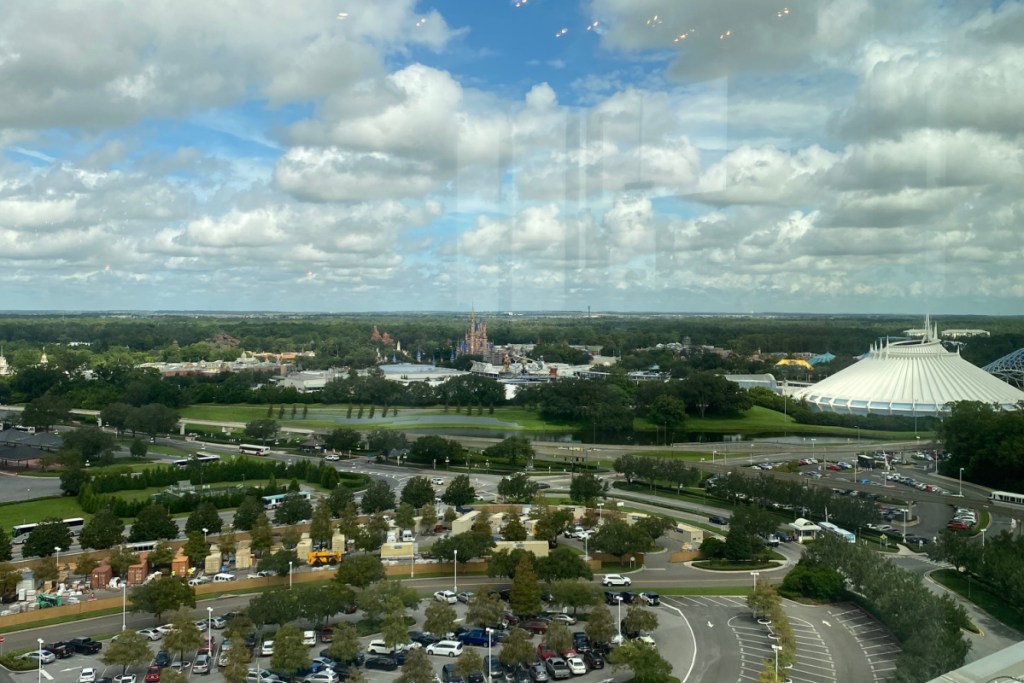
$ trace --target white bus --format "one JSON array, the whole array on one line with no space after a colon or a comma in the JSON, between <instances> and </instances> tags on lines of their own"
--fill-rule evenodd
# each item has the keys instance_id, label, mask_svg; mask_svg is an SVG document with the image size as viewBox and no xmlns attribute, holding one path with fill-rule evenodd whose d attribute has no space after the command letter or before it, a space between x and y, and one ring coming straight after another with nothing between
<instances>
[{"instance_id":1,"label":"white bus","mask_svg":"<svg viewBox=\"0 0 1024 683\"><path fill-rule=\"evenodd\" d=\"M1001 491L992 491L990 494L990 500L992 503L999 504L1024 505L1024 494Z\"/></svg>"},{"instance_id":2,"label":"white bus","mask_svg":"<svg viewBox=\"0 0 1024 683\"><path fill-rule=\"evenodd\" d=\"M311 494L307 491L301 491L296 494L295 492L289 492L281 494L277 494L263 497L262 501L266 510L271 510L279 507L287 496L295 494L307 500L311 500Z\"/></svg>"},{"instance_id":3,"label":"white bus","mask_svg":"<svg viewBox=\"0 0 1024 683\"><path fill-rule=\"evenodd\" d=\"M194 463L200 465L202 465L221 462L220 456L218 455L199 452L186 458L173 461L173 466L180 468L186 468Z\"/></svg>"},{"instance_id":4,"label":"white bus","mask_svg":"<svg viewBox=\"0 0 1024 683\"><path fill-rule=\"evenodd\" d=\"M849 543L856 543L856 538L854 534L829 522L821 522L817 525L823 530L837 536Z\"/></svg>"},{"instance_id":5,"label":"white bus","mask_svg":"<svg viewBox=\"0 0 1024 683\"><path fill-rule=\"evenodd\" d=\"M27 523L12 526L11 538L13 543L19 544L24 542L28 536L41 523ZM76 517L62 520L64 524L68 529L72 536L77 536L81 531L86 521L82 518Z\"/></svg>"},{"instance_id":6,"label":"white bus","mask_svg":"<svg viewBox=\"0 0 1024 683\"><path fill-rule=\"evenodd\" d=\"M241 444L239 447L239 453L244 454L262 456L267 456L270 452L270 447L266 446L247 444Z\"/></svg>"}]
</instances>

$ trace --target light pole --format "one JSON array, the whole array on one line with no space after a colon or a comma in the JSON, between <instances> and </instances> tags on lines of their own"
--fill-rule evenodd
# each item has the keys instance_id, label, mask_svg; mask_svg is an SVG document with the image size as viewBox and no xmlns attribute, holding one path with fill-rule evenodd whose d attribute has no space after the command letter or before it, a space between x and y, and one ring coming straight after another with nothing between
<instances>
[{"instance_id":1,"label":"light pole","mask_svg":"<svg viewBox=\"0 0 1024 683\"><path fill-rule=\"evenodd\" d=\"M211 653L213 649L212 646L212 615L213 607L207 607L208 616L207 623L207 646L211 648Z\"/></svg>"},{"instance_id":2,"label":"light pole","mask_svg":"<svg viewBox=\"0 0 1024 683\"><path fill-rule=\"evenodd\" d=\"M293 588L292 587L292 584L293 562L289 560L289 570L288 574L289 578L289 589Z\"/></svg>"},{"instance_id":3,"label":"light pole","mask_svg":"<svg viewBox=\"0 0 1024 683\"><path fill-rule=\"evenodd\" d=\"M453 573L453 592L457 592L457 573L458 551L457 549L454 550Z\"/></svg>"},{"instance_id":4,"label":"light pole","mask_svg":"<svg viewBox=\"0 0 1024 683\"><path fill-rule=\"evenodd\" d=\"M816 439L812 438L810 439L812 446L812 459L816 459L815 452L815 445ZM827 459L823 456L823 460L827 466ZM822 468L819 464L819 472Z\"/></svg>"},{"instance_id":5,"label":"light pole","mask_svg":"<svg viewBox=\"0 0 1024 683\"><path fill-rule=\"evenodd\" d=\"M603 511L604 503L598 503L597 505L599 509L599 525L603 520Z\"/></svg>"},{"instance_id":6,"label":"light pole","mask_svg":"<svg viewBox=\"0 0 1024 683\"><path fill-rule=\"evenodd\" d=\"M448 469L450 460L449 457L446 456L445 460L445 464L446 472Z\"/></svg>"},{"instance_id":7,"label":"light pole","mask_svg":"<svg viewBox=\"0 0 1024 683\"><path fill-rule=\"evenodd\" d=\"M126 596L127 584L126 582L122 582L122 631L126 631Z\"/></svg>"},{"instance_id":8,"label":"light pole","mask_svg":"<svg viewBox=\"0 0 1024 683\"><path fill-rule=\"evenodd\" d=\"M771 646L773 650L775 658L774 668L775 670L775 678L777 681L778 677L779 652L782 648L782 646L773 644Z\"/></svg>"},{"instance_id":9,"label":"light pole","mask_svg":"<svg viewBox=\"0 0 1024 683\"><path fill-rule=\"evenodd\" d=\"M621 608L622 602L621 597L616 601L617 607L617 618L618 638L620 645L622 642L622 637L621 626L622 622L621 613Z\"/></svg>"},{"instance_id":10,"label":"light pole","mask_svg":"<svg viewBox=\"0 0 1024 683\"><path fill-rule=\"evenodd\" d=\"M717 451L713 449L712 454L712 463L714 466L715 462L715 459L717 455Z\"/></svg>"},{"instance_id":11,"label":"light pole","mask_svg":"<svg viewBox=\"0 0 1024 683\"><path fill-rule=\"evenodd\" d=\"M757 581L759 576L759 572L754 571L756 572L750 572L750 574L753 578L753 587L755 591L757 587Z\"/></svg>"},{"instance_id":12,"label":"light pole","mask_svg":"<svg viewBox=\"0 0 1024 683\"><path fill-rule=\"evenodd\" d=\"M588 561L590 560L588 551L588 547L589 533L585 533L583 540L585 545L585 551L584 560Z\"/></svg>"},{"instance_id":13,"label":"light pole","mask_svg":"<svg viewBox=\"0 0 1024 683\"><path fill-rule=\"evenodd\" d=\"M55 555L55 568L57 572L57 582L59 583L60 576L59 567L59 553L61 549L58 545L54 547ZM961 470L962 473L962 467Z\"/></svg>"},{"instance_id":14,"label":"light pole","mask_svg":"<svg viewBox=\"0 0 1024 683\"><path fill-rule=\"evenodd\" d=\"M959 490L958 497L962 498L963 497L962 488L962 475L965 468L960 466L959 471Z\"/></svg>"},{"instance_id":15,"label":"light pole","mask_svg":"<svg viewBox=\"0 0 1024 683\"><path fill-rule=\"evenodd\" d=\"M415 564L415 543L410 543L410 578L414 578Z\"/></svg>"},{"instance_id":16,"label":"light pole","mask_svg":"<svg viewBox=\"0 0 1024 683\"><path fill-rule=\"evenodd\" d=\"M902 536L904 544L906 541L906 533L907 517L908 509L904 507L903 512L903 531Z\"/></svg>"},{"instance_id":17,"label":"light pole","mask_svg":"<svg viewBox=\"0 0 1024 683\"><path fill-rule=\"evenodd\" d=\"M43 643L44 643L43 639L37 639L38 645L38 679L39 683L41 683L42 675L42 661Z\"/></svg>"},{"instance_id":18,"label":"light pole","mask_svg":"<svg viewBox=\"0 0 1024 683\"><path fill-rule=\"evenodd\" d=\"M491 675L490 667L491 657L491 646L493 629L489 628L486 628L486 632L488 640L488 647L487 674L487 679L489 683L493 683L493 679Z\"/></svg>"},{"instance_id":19,"label":"light pole","mask_svg":"<svg viewBox=\"0 0 1024 683\"><path fill-rule=\"evenodd\" d=\"M204 543L206 543L207 542L208 528L203 528L202 530L204 534Z\"/></svg>"}]
</instances>

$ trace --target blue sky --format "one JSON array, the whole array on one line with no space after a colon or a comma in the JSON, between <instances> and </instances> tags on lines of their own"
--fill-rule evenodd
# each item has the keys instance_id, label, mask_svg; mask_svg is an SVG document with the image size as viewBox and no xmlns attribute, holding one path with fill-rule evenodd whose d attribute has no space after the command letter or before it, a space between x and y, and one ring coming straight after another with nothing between
<instances>
[{"instance_id":1,"label":"blue sky","mask_svg":"<svg viewBox=\"0 0 1024 683\"><path fill-rule=\"evenodd\" d=\"M113 0L5 3L0 45L0 310L146 310L583 310L684 312L1017 313L1024 288L1021 260L1024 80L1024 10L1020 4L834 1L777 3L760 0L549 0L423 3L412 0L158 1L129 5Z\"/></svg>"}]
</instances>

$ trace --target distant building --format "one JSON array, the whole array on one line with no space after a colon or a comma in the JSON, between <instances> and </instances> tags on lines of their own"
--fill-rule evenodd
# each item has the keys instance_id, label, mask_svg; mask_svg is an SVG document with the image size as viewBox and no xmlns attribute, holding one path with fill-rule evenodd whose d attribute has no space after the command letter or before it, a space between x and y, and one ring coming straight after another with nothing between
<instances>
[{"instance_id":1,"label":"distant building","mask_svg":"<svg viewBox=\"0 0 1024 683\"><path fill-rule=\"evenodd\" d=\"M458 352L459 355L484 355L490 353L493 347L487 336L487 331L486 322L476 320L475 311L471 311L468 329L465 335L463 342L459 345Z\"/></svg>"},{"instance_id":2,"label":"distant building","mask_svg":"<svg viewBox=\"0 0 1024 683\"><path fill-rule=\"evenodd\" d=\"M782 394L781 387L775 377L769 373L761 374L728 374L724 376L726 380L730 381L739 385L741 389L748 390L755 387L760 387L765 388L777 394Z\"/></svg>"}]
</instances>

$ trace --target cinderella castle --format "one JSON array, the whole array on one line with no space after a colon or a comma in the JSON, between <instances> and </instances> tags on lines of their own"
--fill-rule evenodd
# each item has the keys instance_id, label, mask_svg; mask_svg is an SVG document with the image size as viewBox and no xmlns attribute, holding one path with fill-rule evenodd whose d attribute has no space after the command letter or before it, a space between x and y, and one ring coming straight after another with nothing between
<instances>
[{"instance_id":1,"label":"cinderella castle","mask_svg":"<svg viewBox=\"0 0 1024 683\"><path fill-rule=\"evenodd\" d=\"M493 351L493 344L488 340L486 323L482 321L478 321L475 316L475 311L471 311L469 325L463 341L459 344L457 349L458 355L487 355Z\"/></svg>"}]
</instances>

